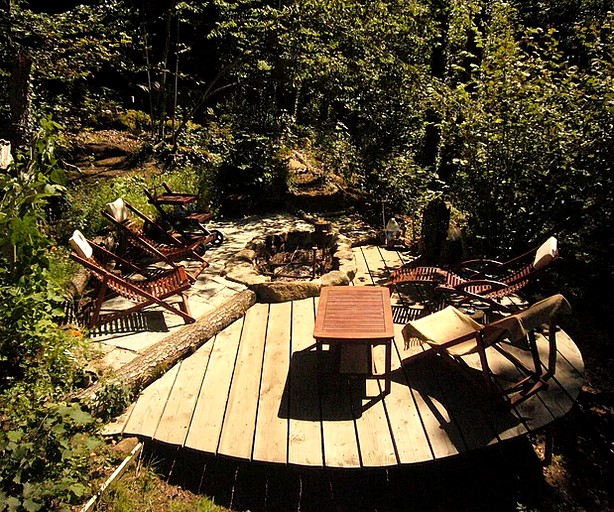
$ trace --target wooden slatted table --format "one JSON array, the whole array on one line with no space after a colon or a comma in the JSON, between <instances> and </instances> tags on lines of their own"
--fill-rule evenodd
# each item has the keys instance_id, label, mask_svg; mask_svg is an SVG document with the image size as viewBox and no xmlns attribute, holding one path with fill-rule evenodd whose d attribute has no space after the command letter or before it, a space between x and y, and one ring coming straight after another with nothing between
<instances>
[{"instance_id":1,"label":"wooden slatted table","mask_svg":"<svg viewBox=\"0 0 614 512\"><path fill-rule=\"evenodd\" d=\"M390 393L391 376L392 344L394 337L394 329L389 290L385 287L363 287L340 286L338 287L322 287L313 335L315 339L320 360L323 345L333 346L364 345L370 348L379 345L385 345L385 369L383 374L385 381L384 395ZM373 366L370 359L368 373L370 378L382 378L373 372Z\"/></svg>"}]
</instances>

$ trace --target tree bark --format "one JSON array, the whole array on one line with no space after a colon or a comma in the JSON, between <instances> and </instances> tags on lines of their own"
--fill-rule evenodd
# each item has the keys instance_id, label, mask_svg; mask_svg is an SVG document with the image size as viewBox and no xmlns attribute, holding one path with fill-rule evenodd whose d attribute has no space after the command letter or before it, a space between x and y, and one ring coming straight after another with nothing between
<instances>
[{"instance_id":1,"label":"tree bark","mask_svg":"<svg viewBox=\"0 0 614 512\"><path fill-rule=\"evenodd\" d=\"M241 317L256 301L255 293L250 290L245 290L232 297L211 312L202 316L194 323L182 328L177 332L168 336L158 343L149 347L136 358L116 371L111 383L125 386L135 394L154 381L161 375L161 370L170 368L178 362L191 354L216 334ZM74 399L90 405L98 392L110 381L100 382L74 395Z\"/></svg>"},{"instance_id":2,"label":"tree bark","mask_svg":"<svg viewBox=\"0 0 614 512\"><path fill-rule=\"evenodd\" d=\"M32 66L32 59L27 53L19 52L15 58L13 70L10 77L9 86L9 99L11 118L11 132L10 139L13 151L23 148L30 140L32 129L30 115L31 96L30 77Z\"/></svg>"}]
</instances>

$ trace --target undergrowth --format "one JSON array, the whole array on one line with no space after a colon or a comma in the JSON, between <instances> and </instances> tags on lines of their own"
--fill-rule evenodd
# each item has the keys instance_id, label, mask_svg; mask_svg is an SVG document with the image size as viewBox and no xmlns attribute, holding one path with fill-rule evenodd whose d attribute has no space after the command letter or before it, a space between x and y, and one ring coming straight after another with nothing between
<instances>
[{"instance_id":1,"label":"undergrowth","mask_svg":"<svg viewBox=\"0 0 614 512\"><path fill-rule=\"evenodd\" d=\"M214 503L210 498L203 496L198 496L190 492L168 484L155 472L155 468L144 465L139 465L136 470L127 472L121 479L116 481L102 496L96 507L96 512L227 512L228 509Z\"/></svg>"}]
</instances>

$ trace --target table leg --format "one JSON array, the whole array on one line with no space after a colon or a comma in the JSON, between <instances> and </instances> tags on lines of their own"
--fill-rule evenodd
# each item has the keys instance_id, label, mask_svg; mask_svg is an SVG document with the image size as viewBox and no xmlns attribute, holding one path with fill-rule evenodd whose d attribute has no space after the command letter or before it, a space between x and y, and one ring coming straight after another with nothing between
<instances>
[{"instance_id":1,"label":"table leg","mask_svg":"<svg viewBox=\"0 0 614 512\"><path fill-rule=\"evenodd\" d=\"M386 395L390 393L391 389L391 373L392 351L392 340L388 340L385 346L386 347L385 362L385 390L384 392Z\"/></svg>"}]
</instances>

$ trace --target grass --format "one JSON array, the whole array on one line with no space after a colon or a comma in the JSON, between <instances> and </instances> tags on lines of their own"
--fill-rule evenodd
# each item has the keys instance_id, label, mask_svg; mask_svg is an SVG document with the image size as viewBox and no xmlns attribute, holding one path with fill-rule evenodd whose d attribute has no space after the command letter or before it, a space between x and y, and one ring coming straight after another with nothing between
<instances>
[{"instance_id":1,"label":"grass","mask_svg":"<svg viewBox=\"0 0 614 512\"><path fill-rule=\"evenodd\" d=\"M153 467L139 464L135 470L130 470L114 483L103 495L95 508L96 512L228 512L230 510L216 504L209 498L205 496L199 496L179 487L170 485L161 477L156 472Z\"/></svg>"}]
</instances>

